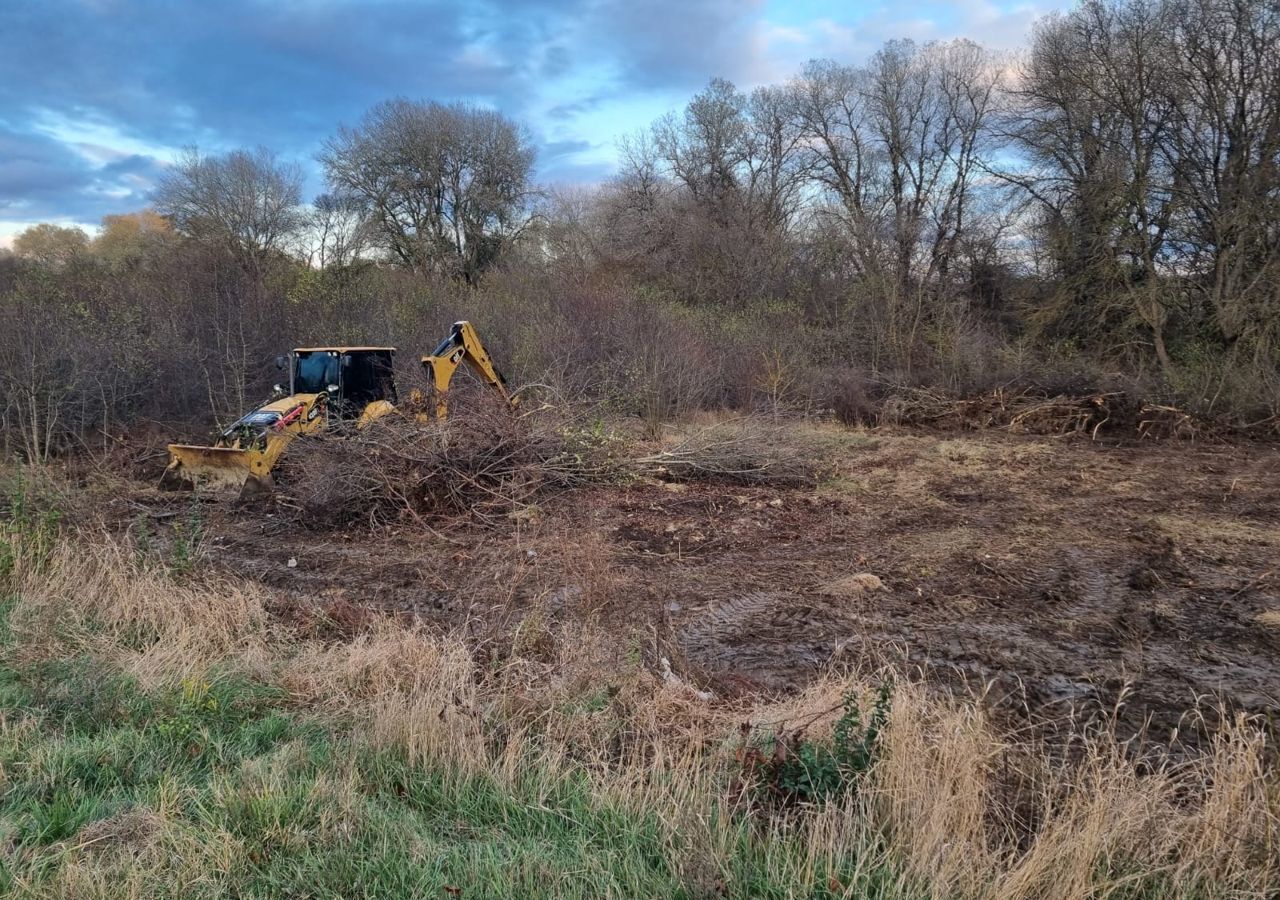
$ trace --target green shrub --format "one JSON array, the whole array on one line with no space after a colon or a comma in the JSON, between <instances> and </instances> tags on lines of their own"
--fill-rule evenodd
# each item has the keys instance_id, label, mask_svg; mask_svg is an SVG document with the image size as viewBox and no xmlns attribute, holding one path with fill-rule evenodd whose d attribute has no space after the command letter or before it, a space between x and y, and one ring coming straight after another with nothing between
<instances>
[{"instance_id":1,"label":"green shrub","mask_svg":"<svg viewBox=\"0 0 1280 900\"><path fill-rule=\"evenodd\" d=\"M770 796L790 804L820 802L854 793L878 758L880 736L887 722L891 706L891 685L885 681L878 689L869 712L865 717L858 698L851 694L844 697L841 717L835 723L830 741L801 740L792 747L781 741L765 769L762 786Z\"/></svg>"},{"instance_id":2,"label":"green shrub","mask_svg":"<svg viewBox=\"0 0 1280 900\"><path fill-rule=\"evenodd\" d=\"M206 529L202 505L199 496L193 492L185 522L175 523L173 529L173 540L170 563L171 568L175 574L185 574L191 570L199 556Z\"/></svg>"}]
</instances>

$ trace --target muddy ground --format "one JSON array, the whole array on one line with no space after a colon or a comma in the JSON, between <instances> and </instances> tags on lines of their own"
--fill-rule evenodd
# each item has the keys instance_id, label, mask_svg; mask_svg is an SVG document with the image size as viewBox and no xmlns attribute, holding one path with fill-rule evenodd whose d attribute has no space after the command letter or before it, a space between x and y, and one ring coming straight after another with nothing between
<instances>
[{"instance_id":1,"label":"muddy ground","mask_svg":"<svg viewBox=\"0 0 1280 900\"><path fill-rule=\"evenodd\" d=\"M721 695L793 690L827 665L887 662L987 696L995 708L1043 722L1062 721L1067 712L1116 718L1127 732L1146 726L1156 738L1190 726L1187 710L1218 705L1266 714L1280 706L1280 451L1268 445L1111 444L1013 435L997 430L944 435L894 431L855 432L829 428L823 433L836 467L817 488L770 488L648 482L565 493L499 527L444 520L378 531L323 532L305 529L278 510L217 505L202 511L205 556L217 567L267 585L296 619L355 629L370 609L395 611L440 628L467 630L479 640L578 619L600 622L618 635L618 652L670 658L678 671ZM136 494L118 497L119 521L142 522L159 535L186 519L186 500L139 485Z\"/></svg>"}]
</instances>

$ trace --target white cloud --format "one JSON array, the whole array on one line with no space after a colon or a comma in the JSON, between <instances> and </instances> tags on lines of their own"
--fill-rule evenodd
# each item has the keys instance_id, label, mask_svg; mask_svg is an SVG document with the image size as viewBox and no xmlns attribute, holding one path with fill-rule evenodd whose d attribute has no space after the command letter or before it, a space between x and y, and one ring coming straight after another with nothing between
<instances>
[{"instance_id":1,"label":"white cloud","mask_svg":"<svg viewBox=\"0 0 1280 900\"><path fill-rule=\"evenodd\" d=\"M86 111L77 109L66 112L43 108L35 112L28 124L31 131L54 139L74 149L92 165L100 166L131 156L147 156L169 163L176 159L178 149L133 137L118 125Z\"/></svg>"}]
</instances>

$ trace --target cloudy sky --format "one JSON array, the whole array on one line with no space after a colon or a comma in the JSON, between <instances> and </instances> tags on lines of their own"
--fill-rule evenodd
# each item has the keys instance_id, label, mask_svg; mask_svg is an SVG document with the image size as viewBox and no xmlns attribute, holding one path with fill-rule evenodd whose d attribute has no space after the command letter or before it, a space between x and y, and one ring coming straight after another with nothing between
<instances>
[{"instance_id":1,"label":"cloudy sky","mask_svg":"<svg viewBox=\"0 0 1280 900\"><path fill-rule=\"evenodd\" d=\"M0 246L33 221L95 225L103 215L143 208L157 173L186 145L210 152L263 145L307 166L311 195L322 188L313 158L321 142L341 123L354 123L372 103L398 95L416 99L467 100L492 105L525 122L539 145L538 176L546 182L591 183L611 173L615 139L681 104L715 75L747 87L785 79L812 57L860 61L887 39L965 36L997 48L1017 48L1035 17L1062 3L1053 0L886 0L542 0L456 3L422 0L0 0Z\"/></svg>"}]
</instances>

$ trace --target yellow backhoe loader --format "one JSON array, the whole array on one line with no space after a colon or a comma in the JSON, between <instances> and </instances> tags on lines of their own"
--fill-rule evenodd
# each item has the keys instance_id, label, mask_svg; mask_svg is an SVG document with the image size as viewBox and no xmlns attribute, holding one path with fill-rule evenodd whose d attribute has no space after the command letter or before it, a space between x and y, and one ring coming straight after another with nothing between
<instances>
[{"instance_id":1,"label":"yellow backhoe loader","mask_svg":"<svg viewBox=\"0 0 1280 900\"><path fill-rule=\"evenodd\" d=\"M272 472L294 437L337 427L364 428L369 422L395 412L394 347L301 347L276 360L279 367L289 369L289 389L277 386L271 400L243 416L220 434L212 445L169 444L170 461L161 479L161 488L240 489L241 499L271 491L274 485ZM510 404L516 404L470 322L455 322L450 333L433 354L421 358L434 398L436 417L447 414L446 393L455 370L465 361Z\"/></svg>"}]
</instances>

